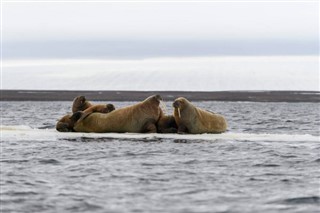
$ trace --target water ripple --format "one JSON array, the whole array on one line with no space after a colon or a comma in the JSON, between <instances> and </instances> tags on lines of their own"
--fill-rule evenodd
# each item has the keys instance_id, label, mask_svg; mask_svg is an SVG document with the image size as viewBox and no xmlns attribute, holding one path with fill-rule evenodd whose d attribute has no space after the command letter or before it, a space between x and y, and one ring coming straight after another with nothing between
<instances>
[{"instance_id":1,"label":"water ripple","mask_svg":"<svg viewBox=\"0 0 320 213\"><path fill-rule=\"evenodd\" d=\"M66 208L66 210L70 211L71 212L87 212L96 211L103 208L102 206L95 204L90 203L86 201L79 203L77 203L77 205Z\"/></svg>"},{"instance_id":2,"label":"water ripple","mask_svg":"<svg viewBox=\"0 0 320 213\"><path fill-rule=\"evenodd\" d=\"M320 197L318 196L309 196L305 197L298 197L285 199L280 203L291 204L318 204L319 206L320 202Z\"/></svg>"},{"instance_id":3,"label":"water ripple","mask_svg":"<svg viewBox=\"0 0 320 213\"><path fill-rule=\"evenodd\" d=\"M258 167L278 167L282 165L277 164L256 164L253 166Z\"/></svg>"},{"instance_id":4,"label":"water ripple","mask_svg":"<svg viewBox=\"0 0 320 213\"><path fill-rule=\"evenodd\" d=\"M57 165L61 164L61 162L55 159L39 159L38 162L42 164L48 164Z\"/></svg>"},{"instance_id":5,"label":"water ripple","mask_svg":"<svg viewBox=\"0 0 320 213\"><path fill-rule=\"evenodd\" d=\"M77 137L71 138L61 133L61 136L44 139L22 137L8 141L1 140L1 176L0 181L1 193L1 211L6 212L87 212L93 213L114 212L175 212L179 213L186 212L288 212L293 213L319 211L319 141L290 141L273 139L273 141L247 139L240 141L235 138L214 141L198 140L144 138L140 139L120 139L104 137ZM230 132L260 135L264 133L270 134L299 135L306 134L315 136L320 135L319 128L320 115L318 103L292 103L196 102L200 106L227 116ZM2 117L4 125L22 125L21 130L33 128L51 128L55 125L56 119L70 110L71 100L68 102L59 102L55 104L51 102L1 102L3 109ZM115 105L121 107L132 104L128 102L116 102ZM24 115L26 120L15 118L22 118ZM171 103L167 103L170 110ZM18 107L24 105L23 110Z\"/></svg>"}]
</instances>

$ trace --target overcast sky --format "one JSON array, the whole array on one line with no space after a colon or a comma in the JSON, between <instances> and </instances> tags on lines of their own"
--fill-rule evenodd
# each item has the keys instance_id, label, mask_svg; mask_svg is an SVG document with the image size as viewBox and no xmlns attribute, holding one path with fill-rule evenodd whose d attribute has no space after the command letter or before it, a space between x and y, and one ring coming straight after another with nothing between
<instances>
[{"instance_id":1,"label":"overcast sky","mask_svg":"<svg viewBox=\"0 0 320 213\"><path fill-rule=\"evenodd\" d=\"M279 2L273 1L269 3L265 1L247 2L186 2L125 2L119 3L113 2L105 3L91 2L47 3L43 2L31 3L13 3L7 2L3 3L3 40L60 39L93 39L122 38L139 39L143 38L156 39L293 39L302 40L317 39L318 34L319 2L306 1L296 2Z\"/></svg>"},{"instance_id":2,"label":"overcast sky","mask_svg":"<svg viewBox=\"0 0 320 213\"><path fill-rule=\"evenodd\" d=\"M120 2L69 2L58 1L44 2L24 2L4 1L2 10L3 53L4 58L11 57L76 57L123 56L133 50L135 54L143 56L172 55L229 55L237 55L308 54L318 54L319 18L319 1L256 1L245 1L181 2L177 1L157 2L152 1Z\"/></svg>"},{"instance_id":3,"label":"overcast sky","mask_svg":"<svg viewBox=\"0 0 320 213\"><path fill-rule=\"evenodd\" d=\"M308 90L319 90L319 1L243 1L183 2L176 1L157 2L153 1L125 2L64 1L38 2L13 1L5 0L2 4L2 29L3 41L2 45L3 69L3 89L83 89L81 76L85 78L87 89L145 89L156 88L160 90L172 89L181 90ZM198 79L198 84L190 85L196 73L201 73L202 79ZM168 82L168 76L179 81L179 85ZM25 60L30 60L34 66L27 66ZM146 81L150 82L152 86L147 88ZM83 64L87 59L92 62ZM163 58L158 61L153 58ZM104 86L109 82L109 87ZM161 83L156 87L156 82ZM48 60L48 63L40 64Z\"/></svg>"}]
</instances>

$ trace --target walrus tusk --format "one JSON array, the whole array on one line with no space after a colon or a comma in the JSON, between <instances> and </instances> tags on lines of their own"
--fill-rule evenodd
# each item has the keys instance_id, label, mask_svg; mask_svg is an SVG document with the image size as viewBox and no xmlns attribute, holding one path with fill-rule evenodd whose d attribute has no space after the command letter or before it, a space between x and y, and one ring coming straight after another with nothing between
<instances>
[{"instance_id":1,"label":"walrus tusk","mask_svg":"<svg viewBox=\"0 0 320 213\"><path fill-rule=\"evenodd\" d=\"M167 109L165 103L162 101L160 101L161 106L162 110L166 113L164 114L167 114Z\"/></svg>"},{"instance_id":2,"label":"walrus tusk","mask_svg":"<svg viewBox=\"0 0 320 213\"><path fill-rule=\"evenodd\" d=\"M178 115L180 119L181 117L180 108L178 106L177 110L178 108Z\"/></svg>"}]
</instances>

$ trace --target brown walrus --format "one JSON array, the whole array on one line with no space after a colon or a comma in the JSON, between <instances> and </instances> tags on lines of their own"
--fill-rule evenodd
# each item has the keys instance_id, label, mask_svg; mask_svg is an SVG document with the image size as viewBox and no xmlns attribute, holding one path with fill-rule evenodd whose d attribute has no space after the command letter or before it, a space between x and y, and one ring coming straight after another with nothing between
<instances>
[{"instance_id":1,"label":"brown walrus","mask_svg":"<svg viewBox=\"0 0 320 213\"><path fill-rule=\"evenodd\" d=\"M83 111L92 106L94 105L90 103L90 102L86 100L85 96L77 96L73 101L72 109L72 113L74 113L78 111Z\"/></svg>"},{"instance_id":2,"label":"brown walrus","mask_svg":"<svg viewBox=\"0 0 320 213\"><path fill-rule=\"evenodd\" d=\"M160 95L154 95L149 97L143 101L137 104L118 109L111 112L107 114L95 113L90 114L86 118L77 121L74 125L74 130L78 132L94 132L101 133L112 132L123 133L127 132L138 133L157 133L156 123L159 119L162 111L159 105L162 99ZM77 119L78 119L82 116L83 112L77 112L72 115Z\"/></svg>"},{"instance_id":3,"label":"brown walrus","mask_svg":"<svg viewBox=\"0 0 320 213\"><path fill-rule=\"evenodd\" d=\"M227 128L227 124L225 118L222 116L196 107L186 99L182 97L175 99L173 104L174 110L174 117L176 122L178 126L178 133L189 133L193 134L210 133L220 133L225 132Z\"/></svg>"},{"instance_id":4,"label":"brown walrus","mask_svg":"<svg viewBox=\"0 0 320 213\"><path fill-rule=\"evenodd\" d=\"M177 130L178 128L176 124L175 119L173 115L163 115L165 114L161 115L159 120L158 121L156 125L157 125L157 132L160 133L177 133Z\"/></svg>"},{"instance_id":5,"label":"brown walrus","mask_svg":"<svg viewBox=\"0 0 320 213\"><path fill-rule=\"evenodd\" d=\"M74 130L73 128L75 123L77 120L75 116L72 115L74 114L69 114L64 116L57 122L56 126L56 130L62 132L73 132ZM104 113L108 113L114 110L115 110L115 108L113 104L108 104L104 105L100 104L101 105L94 105L90 107L83 111L83 117L80 118L83 119L85 117L94 112Z\"/></svg>"}]
</instances>

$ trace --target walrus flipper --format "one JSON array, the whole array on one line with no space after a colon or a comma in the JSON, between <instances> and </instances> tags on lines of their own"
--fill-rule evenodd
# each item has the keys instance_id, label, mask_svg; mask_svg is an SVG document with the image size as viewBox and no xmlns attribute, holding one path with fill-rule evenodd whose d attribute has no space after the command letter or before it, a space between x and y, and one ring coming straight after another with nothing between
<instances>
[{"instance_id":1,"label":"walrus flipper","mask_svg":"<svg viewBox=\"0 0 320 213\"><path fill-rule=\"evenodd\" d=\"M80 118L76 121L80 121L79 122L83 120L91 114L94 113L92 111L88 112L84 112L86 113L79 111L81 113Z\"/></svg>"},{"instance_id":2,"label":"walrus flipper","mask_svg":"<svg viewBox=\"0 0 320 213\"><path fill-rule=\"evenodd\" d=\"M74 113L73 113L71 117L70 118L74 123L80 120L81 117L83 121L82 115L83 116L84 113L82 111L78 111Z\"/></svg>"},{"instance_id":3,"label":"walrus flipper","mask_svg":"<svg viewBox=\"0 0 320 213\"><path fill-rule=\"evenodd\" d=\"M177 133L178 132L177 128L173 127L168 128L158 129L158 132L161 133Z\"/></svg>"},{"instance_id":4,"label":"walrus flipper","mask_svg":"<svg viewBox=\"0 0 320 213\"><path fill-rule=\"evenodd\" d=\"M151 119L147 121L143 127L141 132L144 133L157 133L157 128L155 123L156 123L154 119Z\"/></svg>"},{"instance_id":5,"label":"walrus flipper","mask_svg":"<svg viewBox=\"0 0 320 213\"><path fill-rule=\"evenodd\" d=\"M115 110L115 106L112 104L106 104L106 107L108 111L106 112L111 112Z\"/></svg>"}]
</instances>

